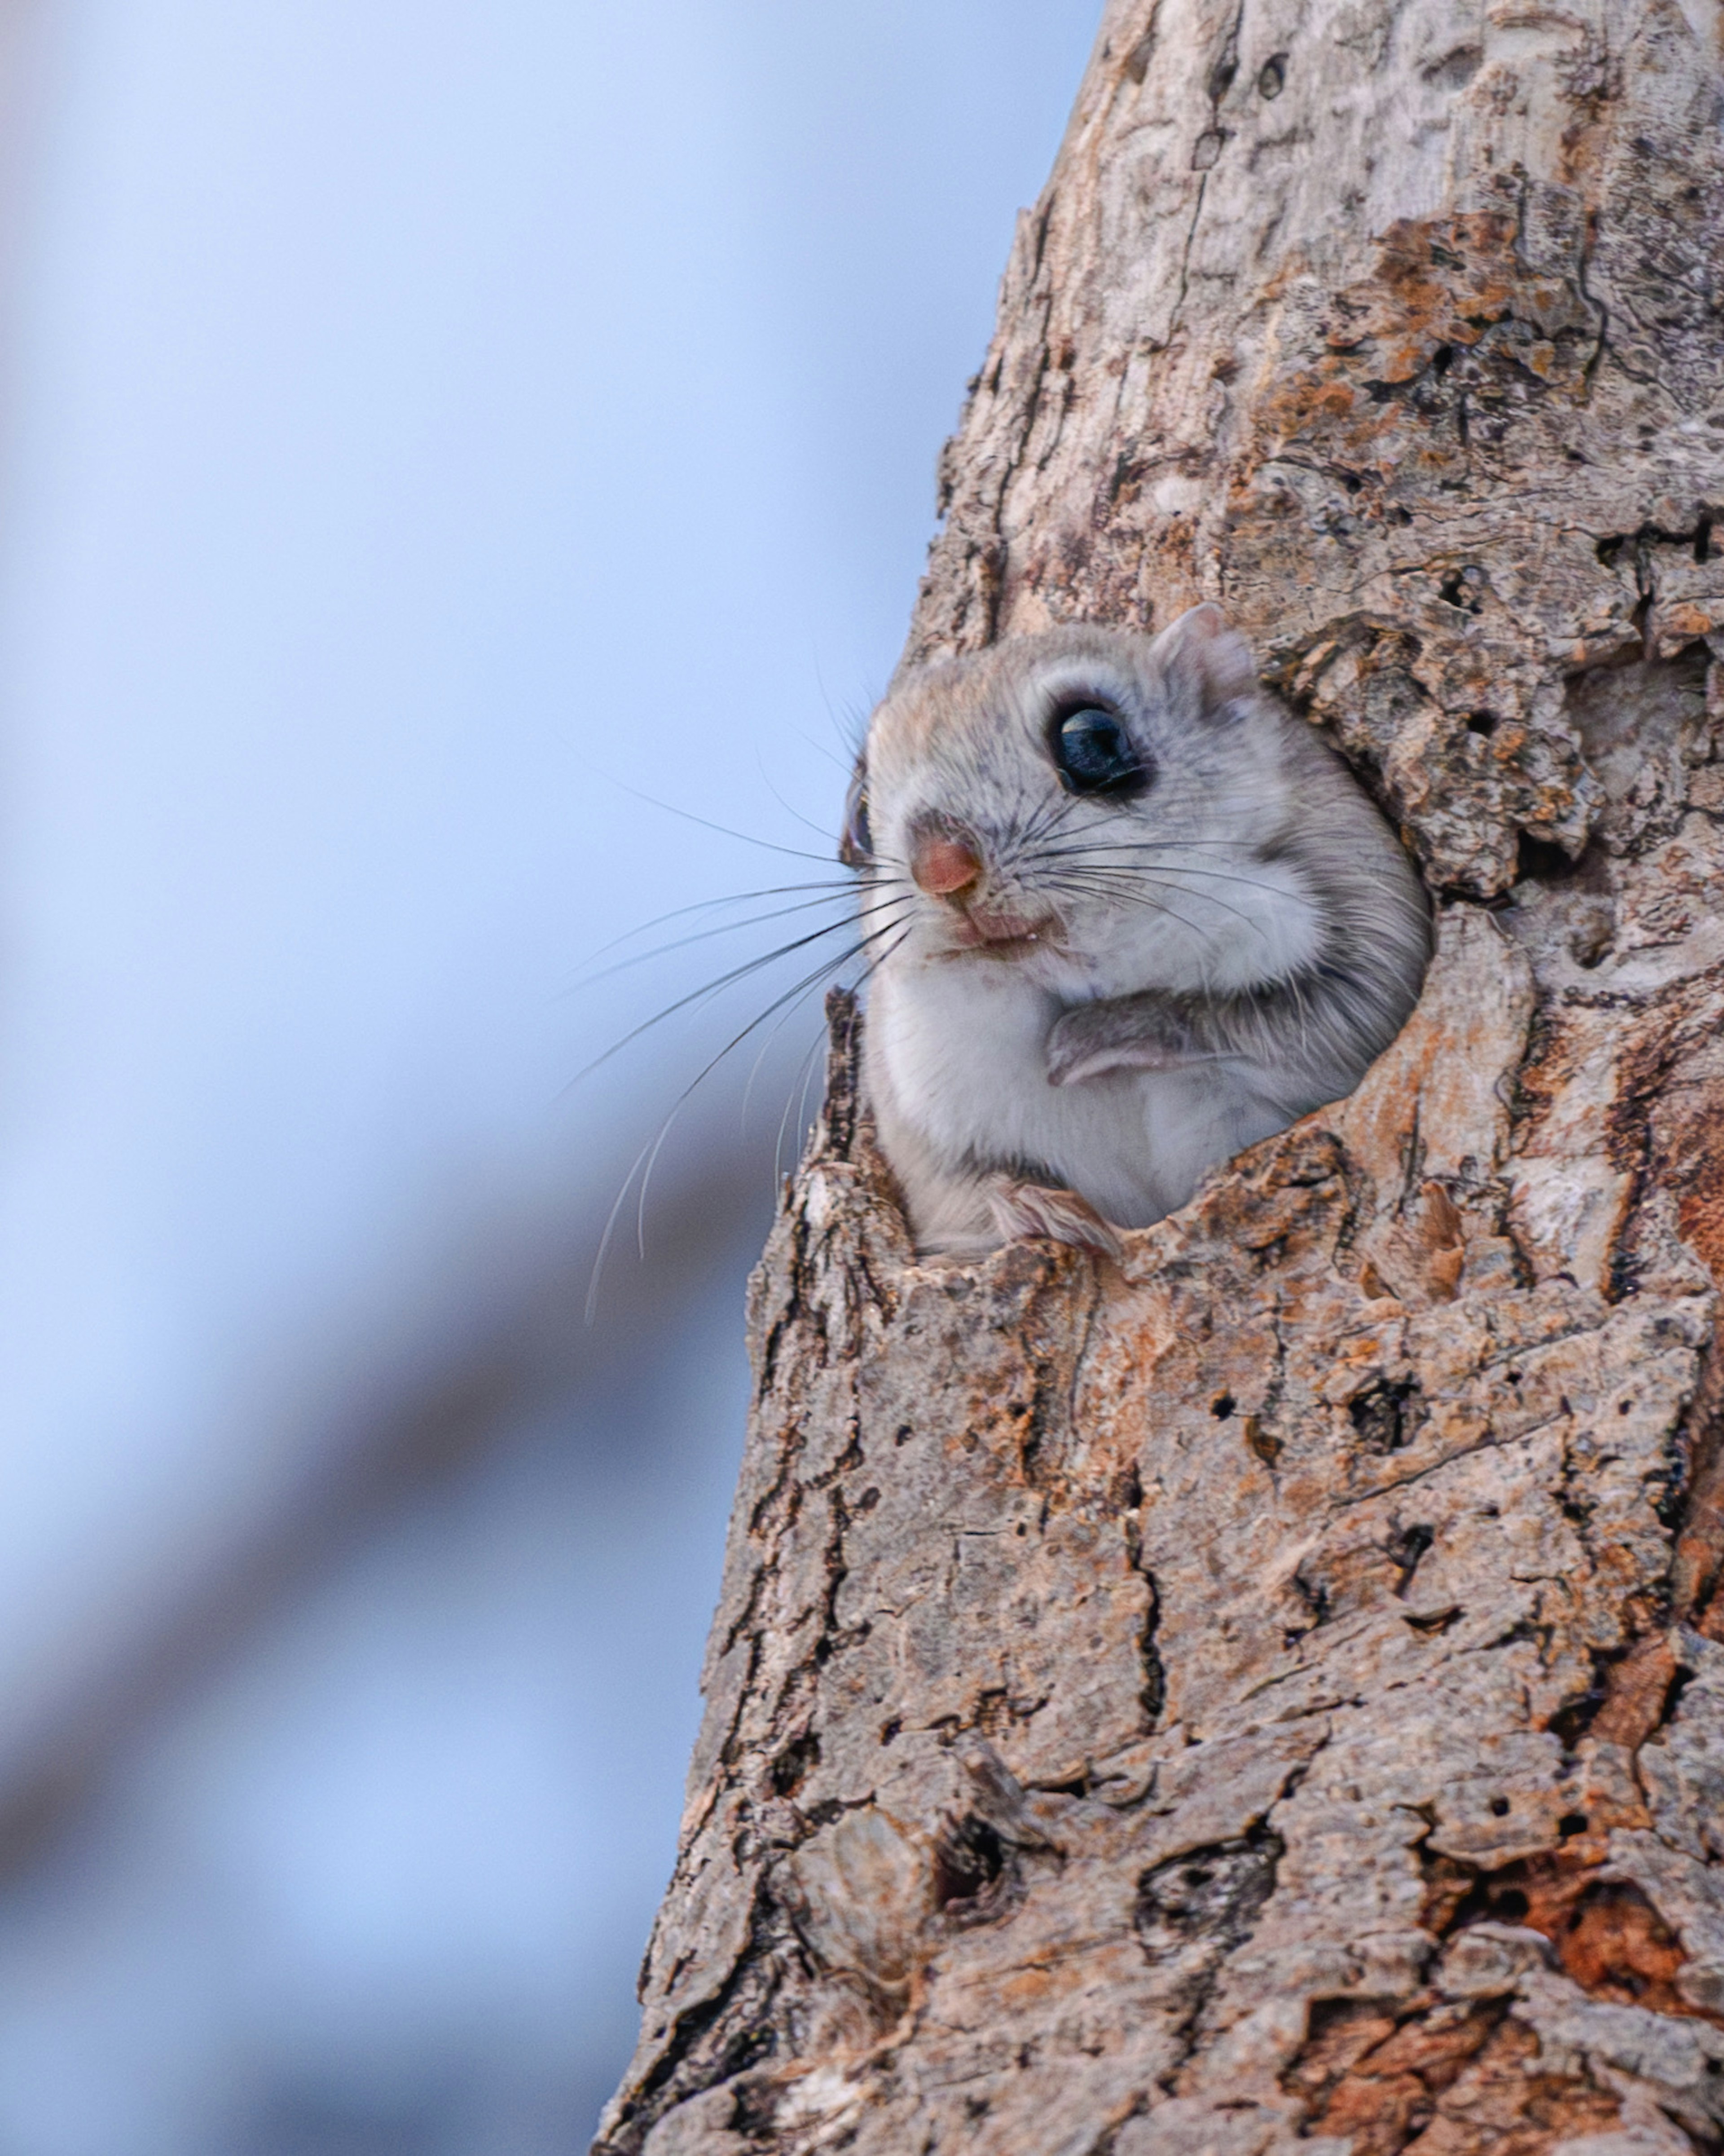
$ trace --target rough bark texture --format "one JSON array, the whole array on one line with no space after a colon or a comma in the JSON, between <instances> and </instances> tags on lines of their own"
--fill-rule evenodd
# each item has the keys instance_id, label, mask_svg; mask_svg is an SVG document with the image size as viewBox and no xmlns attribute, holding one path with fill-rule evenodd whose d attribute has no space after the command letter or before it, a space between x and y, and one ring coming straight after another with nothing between
<instances>
[{"instance_id":1,"label":"rough bark texture","mask_svg":"<svg viewBox=\"0 0 1724 2156\"><path fill-rule=\"evenodd\" d=\"M752 1321L759 1378L679 1863L644 1971L642 2046L599 2143L610 2156L966 2150L999 2156L1647 2155L1724 2145L1724 1681L1714 1276L1724 1276L1724 552L1710 538L1724 501L1724 101L1714 0L1114 0L1047 197L1020 228L994 343L942 475L945 517L910 644L912 656L1074 618L1144 624L1215 597L1255 642L1270 679L1339 743L1398 819L1441 902L1439 952L1415 1020L1353 1098L1255 1149L1113 1265L1031 1244L970 1269L917 1265L850 1091L852 1014L840 1006L828 1113L757 1276Z\"/></svg>"}]
</instances>

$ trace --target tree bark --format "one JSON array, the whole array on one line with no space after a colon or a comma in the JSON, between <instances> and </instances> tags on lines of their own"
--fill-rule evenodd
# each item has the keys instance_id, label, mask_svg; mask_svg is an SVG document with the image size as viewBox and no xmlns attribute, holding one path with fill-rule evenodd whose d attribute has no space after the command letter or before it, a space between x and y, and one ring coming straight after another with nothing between
<instances>
[{"instance_id":1,"label":"tree bark","mask_svg":"<svg viewBox=\"0 0 1724 2156\"><path fill-rule=\"evenodd\" d=\"M943 513L909 658L1075 619L1147 625L1215 598L1254 642L1268 679L1330 734L1399 823L1439 902L1439 949L1415 1019L1353 1097L1253 1149L1114 1264L1032 1243L969 1268L917 1264L852 1091L854 1014L839 1003L827 1111L753 1286L757 1384L678 1865L644 1969L642 2044L598 2144L609 2156L961 2150L995 2156L1654 2155L1724 2141L1724 1649L1715 1280L1724 1264L1724 80L1713 0L1112 0L1048 193L1020 225L993 346L941 475Z\"/></svg>"}]
</instances>

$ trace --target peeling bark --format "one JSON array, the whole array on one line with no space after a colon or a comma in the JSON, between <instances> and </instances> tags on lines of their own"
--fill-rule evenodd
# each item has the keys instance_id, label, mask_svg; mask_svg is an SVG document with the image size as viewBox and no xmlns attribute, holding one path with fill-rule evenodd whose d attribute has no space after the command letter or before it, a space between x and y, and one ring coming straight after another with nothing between
<instances>
[{"instance_id":1,"label":"peeling bark","mask_svg":"<svg viewBox=\"0 0 1724 2156\"><path fill-rule=\"evenodd\" d=\"M598 2144L606 2156L890 2156L945 2148L989 2156L1645 2155L1724 2146L1724 1382L1713 1334L1724 1245L1724 77L1711 0L1112 0L1048 195L1019 228L994 342L942 471L943 512L908 656L1077 619L1149 625L1213 597L1398 819L1439 902L1439 950L1414 1021L1353 1096L1251 1150L1114 1263L1034 1243L968 1268L917 1263L854 1095L854 1012L839 1001L826 1112L753 1286L757 1386L679 1861L643 1974L643 2040Z\"/></svg>"}]
</instances>

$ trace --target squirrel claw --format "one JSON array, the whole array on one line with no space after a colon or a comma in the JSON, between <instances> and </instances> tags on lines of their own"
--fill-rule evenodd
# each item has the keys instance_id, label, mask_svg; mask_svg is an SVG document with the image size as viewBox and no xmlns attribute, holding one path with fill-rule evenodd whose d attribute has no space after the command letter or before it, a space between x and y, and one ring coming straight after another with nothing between
<instances>
[{"instance_id":1,"label":"squirrel claw","mask_svg":"<svg viewBox=\"0 0 1724 2156\"><path fill-rule=\"evenodd\" d=\"M1074 1190L1046 1187L1000 1175L991 1180L987 1194L988 1207L998 1229L1008 1241L1040 1237L1080 1248L1086 1248L1118 1260L1124 1253L1119 1231Z\"/></svg>"}]
</instances>

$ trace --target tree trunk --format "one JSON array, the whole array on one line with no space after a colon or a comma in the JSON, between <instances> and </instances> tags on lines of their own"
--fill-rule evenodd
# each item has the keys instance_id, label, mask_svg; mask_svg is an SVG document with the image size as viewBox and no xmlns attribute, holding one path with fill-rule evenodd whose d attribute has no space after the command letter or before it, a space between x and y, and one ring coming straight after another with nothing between
<instances>
[{"instance_id":1,"label":"tree trunk","mask_svg":"<svg viewBox=\"0 0 1724 2156\"><path fill-rule=\"evenodd\" d=\"M852 1093L853 1015L839 1004L828 1111L754 1285L757 1386L679 1861L644 1969L642 2045L598 2145L609 2156L960 2150L996 2156L1485 2156L1716 2149L1724 2138L1724 1644L1714 1276L1724 1265L1724 557L1709 536L1724 500L1724 89L1714 0L1112 0L1049 192L1022 223L989 355L942 475L945 514L910 644L911 658L1074 619L1142 625L1213 597L1254 642L1268 679L1332 737L1398 820L1439 901L1439 949L1418 1014L1353 1097L1253 1149L1114 1265L1032 1242L969 1269L916 1264Z\"/></svg>"}]
</instances>

